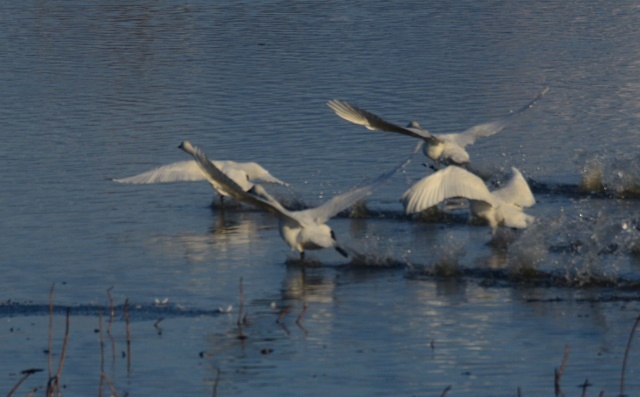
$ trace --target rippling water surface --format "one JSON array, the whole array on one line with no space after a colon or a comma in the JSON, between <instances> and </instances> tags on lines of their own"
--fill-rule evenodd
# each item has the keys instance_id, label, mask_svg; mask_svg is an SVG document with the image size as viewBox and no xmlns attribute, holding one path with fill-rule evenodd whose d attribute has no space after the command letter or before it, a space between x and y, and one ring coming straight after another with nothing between
<instances>
[{"instance_id":1,"label":"rippling water surface","mask_svg":"<svg viewBox=\"0 0 640 397\"><path fill-rule=\"evenodd\" d=\"M1 347L0 386L5 394L19 381L21 369L48 367L49 290L54 282L54 363L61 357L65 307L71 307L69 340L61 379L70 395L97 393L103 356L104 372L120 395L219 395L440 395L448 385L452 396L503 395L552 395L554 369L559 367L568 344L570 352L561 383L568 396L588 377L592 393L618 394L622 362L628 335L639 312L640 197L640 8L632 1L502 2L281 1L243 2L8 2L0 5L0 127L2 137L0 185ZM519 168L531 183L538 203L527 212L538 218L533 227L492 240L487 226L468 224L464 208L436 219L404 217L398 198L414 182L431 172L419 157L370 197L359 217L340 217L329 222L340 240L364 254L354 262L332 251L310 252L302 264L280 239L274 217L249 208L216 208L210 187L205 182L155 185L120 185L110 180L189 158L176 147L184 138L203 148L211 158L258 162L293 187L273 190L286 203L317 204L383 173L409 154L416 143L408 137L368 130L341 120L325 105L330 98L343 98L401 125L415 119L432 132L458 132L509 113L531 100L543 87L551 87L545 97L498 134L469 147L473 168L495 184L503 183L512 165ZM631 395L640 391L637 348L630 349L625 390ZM48 375L32 374L19 391L46 385ZM130 309L131 349L126 348L125 298ZM107 335L110 286L115 308L110 340ZM99 313L103 314L104 355L100 352ZM243 286L245 320L237 324Z\"/></svg>"}]
</instances>

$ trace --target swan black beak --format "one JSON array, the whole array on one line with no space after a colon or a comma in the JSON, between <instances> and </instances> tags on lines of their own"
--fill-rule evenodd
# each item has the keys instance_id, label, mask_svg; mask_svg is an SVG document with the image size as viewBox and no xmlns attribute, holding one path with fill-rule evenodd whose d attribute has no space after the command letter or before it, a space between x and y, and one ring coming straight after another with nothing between
<instances>
[{"instance_id":1,"label":"swan black beak","mask_svg":"<svg viewBox=\"0 0 640 397\"><path fill-rule=\"evenodd\" d=\"M334 247L337 252L343 256L343 257L348 258L348 254L346 250L343 249L343 248L336 244ZM337 244L337 242L335 234L333 230L331 230L331 237Z\"/></svg>"},{"instance_id":2,"label":"swan black beak","mask_svg":"<svg viewBox=\"0 0 640 397\"><path fill-rule=\"evenodd\" d=\"M344 257L347 258L348 258L348 253L342 248L338 246L335 246L335 250Z\"/></svg>"}]
</instances>

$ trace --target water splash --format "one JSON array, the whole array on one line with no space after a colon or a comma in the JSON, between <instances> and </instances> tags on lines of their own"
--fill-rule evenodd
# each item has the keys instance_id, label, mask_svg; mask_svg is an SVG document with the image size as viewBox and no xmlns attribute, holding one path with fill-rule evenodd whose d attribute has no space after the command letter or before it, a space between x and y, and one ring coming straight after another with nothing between
<instances>
[{"instance_id":1,"label":"water splash","mask_svg":"<svg viewBox=\"0 0 640 397\"><path fill-rule=\"evenodd\" d=\"M460 277L464 274L461 263L466 254L465 244L452 232L447 232L446 237L430 250L433 259L428 263L420 265L416 264L408 264L410 276L415 275L425 275L431 277L454 278Z\"/></svg>"},{"instance_id":2,"label":"water splash","mask_svg":"<svg viewBox=\"0 0 640 397\"><path fill-rule=\"evenodd\" d=\"M509 265L512 272L525 274L537 268L544 262L547 257L548 251L548 247L545 240L545 232L549 226L549 223L553 224L558 220L551 220L550 223L545 222L535 221L528 229L522 230L520 236L509 247L509 252L510 258Z\"/></svg>"},{"instance_id":3,"label":"water splash","mask_svg":"<svg viewBox=\"0 0 640 397\"><path fill-rule=\"evenodd\" d=\"M584 199L575 203L575 207L568 210L562 208L557 216L547 217L548 221L538 221L529 229L525 231L520 239L514 243L510 249L511 255L511 262L514 268L521 266L563 274L566 283L570 285L589 285L601 283L618 283L625 268L628 268L631 256L636 255L640 247L640 232L636 226L637 222L631 219L625 211L612 213L606 210L593 211L593 199Z\"/></svg>"},{"instance_id":4,"label":"water splash","mask_svg":"<svg viewBox=\"0 0 640 397\"><path fill-rule=\"evenodd\" d=\"M610 151L599 151L597 152L588 154L584 152L578 153L577 160L581 167L581 181L579 187L583 192L599 192L611 197L620 198L640 198L640 156L636 153L621 153Z\"/></svg>"},{"instance_id":5,"label":"water splash","mask_svg":"<svg viewBox=\"0 0 640 397\"><path fill-rule=\"evenodd\" d=\"M352 241L349 250L352 254L351 260L348 265L351 267L374 268L403 268L407 266L407 261L402 259L402 255L398 254L394 243L393 238L367 234L363 236L356 241Z\"/></svg>"}]
</instances>

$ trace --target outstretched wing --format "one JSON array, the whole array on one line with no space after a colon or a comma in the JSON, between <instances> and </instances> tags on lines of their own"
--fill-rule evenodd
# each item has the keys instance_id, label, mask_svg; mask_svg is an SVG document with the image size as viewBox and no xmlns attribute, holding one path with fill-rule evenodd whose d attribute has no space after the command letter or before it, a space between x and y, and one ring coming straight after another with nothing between
<instances>
[{"instance_id":1,"label":"outstretched wing","mask_svg":"<svg viewBox=\"0 0 640 397\"><path fill-rule=\"evenodd\" d=\"M493 191L492 193L500 198L504 201L522 208L530 207L534 205L536 201L530 189L528 184L518 169L512 166L512 171L513 175L507 184L500 189Z\"/></svg>"},{"instance_id":2,"label":"outstretched wing","mask_svg":"<svg viewBox=\"0 0 640 397\"><path fill-rule=\"evenodd\" d=\"M193 146L187 141L183 141L179 147L193 156L197 164L203 171L207 179L216 183L223 187L230 197L243 202L272 213L279 217L284 218L292 222L299 223L299 221L290 215L292 214L283 207L275 199L268 195L264 189L260 188L260 196L245 191L235 182L214 165L199 148Z\"/></svg>"},{"instance_id":3,"label":"outstretched wing","mask_svg":"<svg viewBox=\"0 0 640 397\"><path fill-rule=\"evenodd\" d=\"M380 117L374 114L350 104L348 102L336 99L334 99L327 102L327 105L340 117L355 124L362 125L371 130L378 130L398 133L416 138L425 139L431 138L431 134L427 131L421 128L409 127L402 127L386 121Z\"/></svg>"},{"instance_id":4,"label":"outstretched wing","mask_svg":"<svg viewBox=\"0 0 640 397\"><path fill-rule=\"evenodd\" d=\"M407 214L416 213L438 204L444 200L451 198L459 197L486 202L493 205L494 199L482 179L460 167L454 166L450 166L420 180L404 193L401 199Z\"/></svg>"},{"instance_id":5,"label":"outstretched wing","mask_svg":"<svg viewBox=\"0 0 640 397\"><path fill-rule=\"evenodd\" d=\"M342 194L336 196L318 207L302 211L319 223L324 223L332 217L373 193L374 190L384 183L398 171L406 166L410 162L412 157L422 146L422 141L416 148L410 157L392 169L376 178L375 180L368 184L351 190Z\"/></svg>"},{"instance_id":6,"label":"outstretched wing","mask_svg":"<svg viewBox=\"0 0 640 397\"><path fill-rule=\"evenodd\" d=\"M182 181L201 181L207 179L195 161L182 161L162 166L134 176L112 180L116 181L114 182L132 184L145 184L166 183Z\"/></svg>"},{"instance_id":7,"label":"outstretched wing","mask_svg":"<svg viewBox=\"0 0 640 397\"><path fill-rule=\"evenodd\" d=\"M458 145L463 146L473 144L478 137L487 137L497 133L503 129L517 116L521 114L530 108L543 96L548 92L549 88L547 86L530 102L521 108L496 120L477 125L470 128L461 133L453 134L446 134L447 138L455 141ZM438 136L442 138L444 134Z\"/></svg>"},{"instance_id":8,"label":"outstretched wing","mask_svg":"<svg viewBox=\"0 0 640 397\"><path fill-rule=\"evenodd\" d=\"M260 182L276 184L289 187L289 184L284 182L270 174L270 172L264 168L259 164L255 162L249 162L239 163L227 161L232 164L239 169L240 169L246 173L249 179L254 182Z\"/></svg>"}]
</instances>

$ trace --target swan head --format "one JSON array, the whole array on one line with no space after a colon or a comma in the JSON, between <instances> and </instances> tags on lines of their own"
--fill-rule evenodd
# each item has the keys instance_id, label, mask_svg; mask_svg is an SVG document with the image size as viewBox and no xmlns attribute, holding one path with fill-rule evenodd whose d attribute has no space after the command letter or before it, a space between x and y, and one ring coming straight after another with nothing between
<instances>
[{"instance_id":1,"label":"swan head","mask_svg":"<svg viewBox=\"0 0 640 397\"><path fill-rule=\"evenodd\" d=\"M191 154L195 153L195 149L189 141L185 140L181 142L181 143L178 147L178 148L183 150L188 153Z\"/></svg>"},{"instance_id":2,"label":"swan head","mask_svg":"<svg viewBox=\"0 0 640 397\"><path fill-rule=\"evenodd\" d=\"M289 187L289 184L284 182L273 176L264 168L256 162L249 162L244 164L246 168L245 169L249 179L253 181L260 180L267 183L271 183Z\"/></svg>"}]
</instances>

